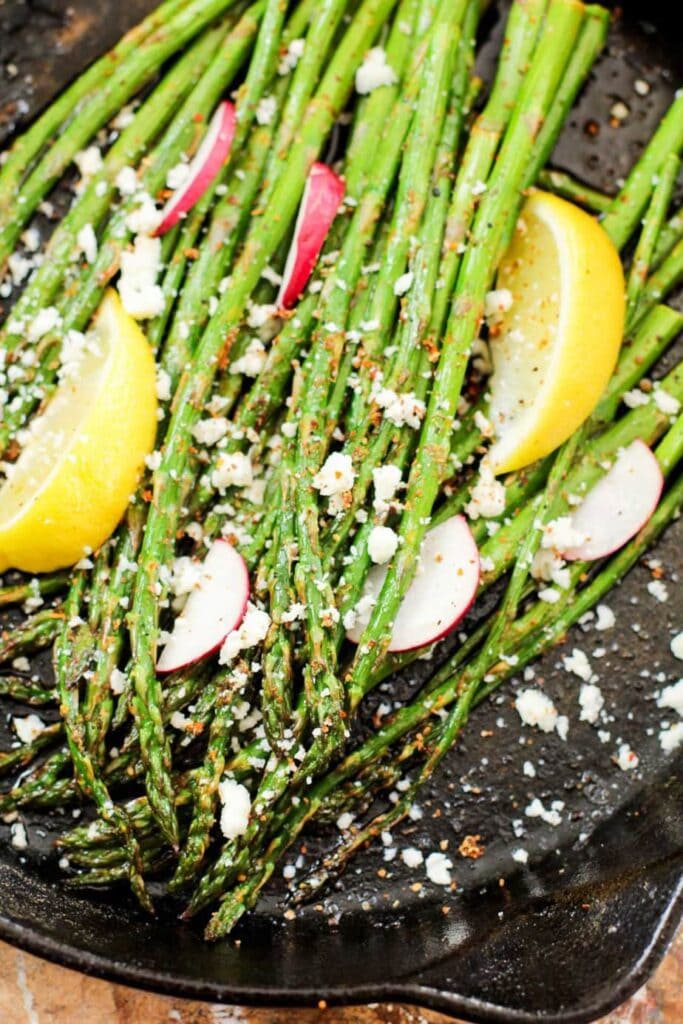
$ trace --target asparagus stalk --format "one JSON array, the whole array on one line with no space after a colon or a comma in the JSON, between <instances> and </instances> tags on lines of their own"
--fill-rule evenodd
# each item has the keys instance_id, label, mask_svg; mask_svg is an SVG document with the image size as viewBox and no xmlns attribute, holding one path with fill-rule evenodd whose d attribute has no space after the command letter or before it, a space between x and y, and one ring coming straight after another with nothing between
<instances>
[{"instance_id":1,"label":"asparagus stalk","mask_svg":"<svg viewBox=\"0 0 683 1024\"><path fill-rule=\"evenodd\" d=\"M573 2L552 2L544 28L474 224L472 240L465 253L428 410L408 483L408 498L399 531L400 545L347 677L351 707L360 701L372 672L386 650L395 613L415 571L416 559L437 494L440 479L448 458L450 430L462 384L469 349L482 315L484 298L492 278L502 238L517 215L521 201L520 191L544 115L551 104L582 21L582 7Z\"/></svg>"},{"instance_id":2,"label":"asparagus stalk","mask_svg":"<svg viewBox=\"0 0 683 1024\"><path fill-rule=\"evenodd\" d=\"M683 148L683 95L677 95L628 178L624 187L613 201L611 207L602 219L603 226L608 232L618 248L621 248L632 234L646 208L651 193L653 178L660 173L665 161L670 154L679 154Z\"/></svg>"},{"instance_id":3,"label":"asparagus stalk","mask_svg":"<svg viewBox=\"0 0 683 1024\"><path fill-rule=\"evenodd\" d=\"M129 31L112 50L97 61L73 82L33 123L28 129L15 140L0 170L0 218L8 214L12 201L18 196L23 178L33 162L41 153L53 135L70 119L86 97L95 89L99 89L102 80L109 76L116 67L124 63L155 31L159 29L182 8L185 0L167 0L155 9L149 16Z\"/></svg>"},{"instance_id":4,"label":"asparagus stalk","mask_svg":"<svg viewBox=\"0 0 683 1024\"><path fill-rule=\"evenodd\" d=\"M43 749L51 745L55 740L60 738L63 732L62 724L58 722L46 727L31 741L8 751L0 751L0 777L13 769L25 767L31 763Z\"/></svg>"},{"instance_id":5,"label":"asparagus stalk","mask_svg":"<svg viewBox=\"0 0 683 1024\"><path fill-rule=\"evenodd\" d=\"M75 155L102 126L136 93L148 82L164 62L232 5L233 0L189 0L157 30L133 48L129 58L104 80L104 86L98 89L96 97L79 116L74 118L62 135L57 139L23 184L17 201L0 221L0 268L14 248L22 229L46 195L57 182Z\"/></svg>"},{"instance_id":6,"label":"asparagus stalk","mask_svg":"<svg viewBox=\"0 0 683 1024\"><path fill-rule=\"evenodd\" d=\"M154 475L154 497L146 527L130 623L136 694L133 707L140 726L142 752L148 764L147 789L161 826L174 846L177 842L177 827L169 778L170 760L160 712L161 695L154 671L158 610L155 586L159 581L159 567L167 562L178 521L188 462L191 433L217 370L220 353L228 353L248 299L266 263L278 245L294 215L307 174L334 119L349 93L353 71L393 4L391 0L367 0L351 24L326 73L316 95L309 104L299 138L290 151L286 167L264 214L254 219L245 245L232 276L232 286L227 289L198 347L191 371L182 377L159 468ZM261 91L270 60L273 37L264 34L262 26L255 56L249 72L254 87L246 94L251 107Z\"/></svg>"},{"instance_id":7,"label":"asparagus stalk","mask_svg":"<svg viewBox=\"0 0 683 1024\"><path fill-rule=\"evenodd\" d=\"M663 226L680 168L680 160L677 155L672 153L665 160L643 223L643 229L634 254L627 283L627 310L630 315L636 308L652 264L657 242Z\"/></svg>"},{"instance_id":8,"label":"asparagus stalk","mask_svg":"<svg viewBox=\"0 0 683 1024\"><path fill-rule=\"evenodd\" d=\"M36 682L29 676L16 673L11 675L0 675L0 695L10 698L15 701L33 706L42 706L56 702L56 695L54 691L43 686Z\"/></svg>"},{"instance_id":9,"label":"asparagus stalk","mask_svg":"<svg viewBox=\"0 0 683 1024\"><path fill-rule=\"evenodd\" d=\"M584 184L565 172L553 169L542 171L539 175L538 182L540 186L557 195L584 207L592 213L606 213L613 201L611 197Z\"/></svg>"}]
</instances>

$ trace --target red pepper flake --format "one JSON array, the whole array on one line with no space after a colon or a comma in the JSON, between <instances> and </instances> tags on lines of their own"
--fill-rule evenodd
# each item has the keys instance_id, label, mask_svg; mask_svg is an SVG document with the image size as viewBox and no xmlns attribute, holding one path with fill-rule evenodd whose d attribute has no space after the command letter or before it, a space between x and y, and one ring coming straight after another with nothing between
<instances>
[{"instance_id":1,"label":"red pepper flake","mask_svg":"<svg viewBox=\"0 0 683 1024\"><path fill-rule=\"evenodd\" d=\"M195 123L202 123L204 120L204 115L201 113L195 113L192 117L192 121Z\"/></svg>"},{"instance_id":2,"label":"red pepper flake","mask_svg":"<svg viewBox=\"0 0 683 1024\"><path fill-rule=\"evenodd\" d=\"M463 857L475 860L483 856L485 852L485 847L480 843L481 837L480 833L475 835L469 835L465 836L457 850Z\"/></svg>"}]
</instances>

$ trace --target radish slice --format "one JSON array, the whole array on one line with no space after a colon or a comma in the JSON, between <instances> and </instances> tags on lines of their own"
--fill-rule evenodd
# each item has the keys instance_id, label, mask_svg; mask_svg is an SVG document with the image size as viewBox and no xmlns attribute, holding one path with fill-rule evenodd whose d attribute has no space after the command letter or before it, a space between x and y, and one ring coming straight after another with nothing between
<instances>
[{"instance_id":1,"label":"radish slice","mask_svg":"<svg viewBox=\"0 0 683 1024\"><path fill-rule=\"evenodd\" d=\"M243 619L247 606L250 590L249 576L245 562L235 548L225 540L220 539L213 542L207 553L197 585L190 595L182 612L175 621L174 628L157 663L159 673L169 673L191 664L216 652L230 632L237 628Z\"/></svg>"},{"instance_id":2,"label":"radish slice","mask_svg":"<svg viewBox=\"0 0 683 1024\"><path fill-rule=\"evenodd\" d=\"M334 219L344 196L345 186L343 180L324 163L314 163L310 170L297 217L294 234L287 259L277 303L280 308L292 308L305 288Z\"/></svg>"},{"instance_id":3,"label":"radish slice","mask_svg":"<svg viewBox=\"0 0 683 1024\"><path fill-rule=\"evenodd\" d=\"M602 558L621 548L644 526L656 509L664 484L661 468L651 449L642 440L636 440L623 450L607 473L591 490L572 516L572 527L585 536L585 541L561 553L567 560L593 560Z\"/></svg>"},{"instance_id":4,"label":"radish slice","mask_svg":"<svg viewBox=\"0 0 683 1024\"><path fill-rule=\"evenodd\" d=\"M175 190L162 211L162 219L155 233L159 237L169 230L196 204L219 173L230 152L235 132L236 120L235 107L229 102L225 101L220 104L213 117L206 134L190 165L187 180Z\"/></svg>"},{"instance_id":5,"label":"radish slice","mask_svg":"<svg viewBox=\"0 0 683 1024\"><path fill-rule=\"evenodd\" d=\"M389 651L399 653L432 644L446 635L462 620L476 597L480 575L479 553L471 531L464 517L460 515L450 518L427 533L421 547L419 569L401 604L394 624ZM387 566L376 566L368 573L362 598L376 598L380 592L387 574ZM347 638L354 643L359 643L371 613L369 608L347 632Z\"/></svg>"}]
</instances>

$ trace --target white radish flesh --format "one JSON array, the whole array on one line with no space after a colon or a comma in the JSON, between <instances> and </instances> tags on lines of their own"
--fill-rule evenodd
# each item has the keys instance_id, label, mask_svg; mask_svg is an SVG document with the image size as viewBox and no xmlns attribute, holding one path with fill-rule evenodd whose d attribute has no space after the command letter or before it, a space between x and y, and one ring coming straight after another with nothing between
<instances>
[{"instance_id":1,"label":"white radish flesh","mask_svg":"<svg viewBox=\"0 0 683 1024\"><path fill-rule=\"evenodd\" d=\"M199 149L190 164L186 181L176 189L162 212L162 218L155 234L161 236L172 228L201 198L219 173L230 153L235 132L236 116L234 105L226 101L217 108Z\"/></svg>"},{"instance_id":2,"label":"white radish flesh","mask_svg":"<svg viewBox=\"0 0 683 1024\"><path fill-rule=\"evenodd\" d=\"M299 209L293 237L285 267L277 304L282 309L292 308L304 290L343 198L345 188L343 180L325 164L315 163L310 170Z\"/></svg>"},{"instance_id":3,"label":"white radish flesh","mask_svg":"<svg viewBox=\"0 0 683 1024\"><path fill-rule=\"evenodd\" d=\"M463 516L454 516L429 531L423 540L418 571L401 604L393 628L389 651L396 653L419 648L435 642L449 633L464 617L476 597L480 575L479 553L469 526ZM369 571L362 597L376 598L380 592L387 574L387 566L377 566ZM370 612L347 631L347 638L354 643L359 643Z\"/></svg>"},{"instance_id":4,"label":"white radish flesh","mask_svg":"<svg viewBox=\"0 0 683 1024\"><path fill-rule=\"evenodd\" d=\"M594 560L605 557L624 546L647 522L656 508L663 488L664 481L660 466L654 454L644 442L636 440L621 452L610 469L591 490L572 516L572 527L585 537L584 541L562 553L567 560Z\"/></svg>"},{"instance_id":5,"label":"white radish flesh","mask_svg":"<svg viewBox=\"0 0 683 1024\"><path fill-rule=\"evenodd\" d=\"M249 575L244 560L232 545L221 539L213 542L205 558L196 588L191 592L183 610L176 620L171 634L157 663L157 669L161 674L175 671L217 652L229 633L238 627L244 617L250 593Z\"/></svg>"}]
</instances>

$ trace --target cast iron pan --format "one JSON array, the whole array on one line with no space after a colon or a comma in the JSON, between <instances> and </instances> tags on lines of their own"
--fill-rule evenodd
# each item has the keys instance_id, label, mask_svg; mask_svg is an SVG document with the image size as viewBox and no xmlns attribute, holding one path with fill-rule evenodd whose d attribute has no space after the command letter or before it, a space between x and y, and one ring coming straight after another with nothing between
<instances>
[{"instance_id":1,"label":"cast iron pan","mask_svg":"<svg viewBox=\"0 0 683 1024\"><path fill-rule=\"evenodd\" d=\"M457 895L425 883L424 873L406 869L399 858L385 864L381 848L364 852L324 901L286 920L277 886L238 930L239 941L206 947L197 930L176 924L176 907L163 900L156 921L143 917L124 892L100 897L73 894L61 882L50 841L70 820L26 817L30 848L20 857L9 845L7 828L0 825L0 936L35 953L86 972L175 995L247 1004L293 1005L400 1000L482 1021L587 1021L611 1009L643 983L661 958L681 918L683 851L683 773L659 748L658 733L665 715L651 695L681 673L668 648L672 633L683 628L683 604L675 573L681 573L681 527L671 528L655 552L664 567L670 600L661 605L646 590L651 570L639 565L609 601L618 623L609 633L575 630L568 641L590 655L608 704L610 741L602 744L595 728L579 721L578 680L558 667L560 651L549 654L537 669L546 689L571 722L567 743L521 728L509 688L478 713L422 804L424 816L395 834L394 844L434 850L446 839L459 885ZM554 164L607 191L627 172L681 82L673 9L650 3L628 5L555 153ZM0 139L25 121L74 75L152 6L154 1L0 0ZM523 814L532 797L565 803L557 829ZM612 761L619 740L629 743L641 759L637 770L625 774ZM465 834L479 834L487 852L477 861L461 858L456 851ZM494 12L486 25L492 41L481 57L487 71L502 22ZM619 128L610 125L610 109L619 98L631 111ZM414 672L379 695L384 700L409 685ZM521 845L530 853L527 866L514 862L510 852ZM0 703L0 746L5 745L7 708ZM331 838L323 833L307 841L310 852ZM634 92L636 78L652 86L646 97ZM522 820L527 834L514 837L512 820ZM535 764L536 778L523 774L524 761ZM19 74L8 79L5 63L15 63Z\"/></svg>"}]
</instances>

